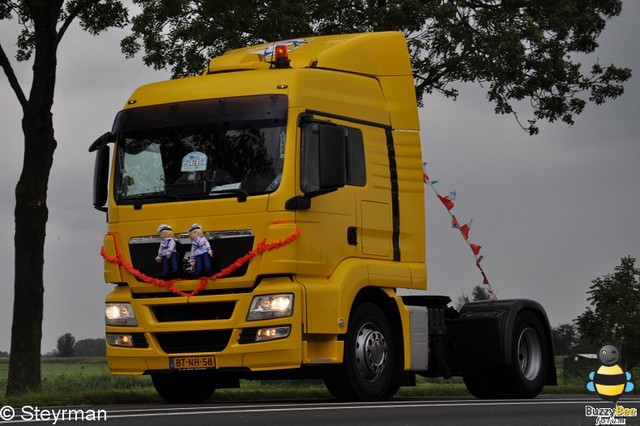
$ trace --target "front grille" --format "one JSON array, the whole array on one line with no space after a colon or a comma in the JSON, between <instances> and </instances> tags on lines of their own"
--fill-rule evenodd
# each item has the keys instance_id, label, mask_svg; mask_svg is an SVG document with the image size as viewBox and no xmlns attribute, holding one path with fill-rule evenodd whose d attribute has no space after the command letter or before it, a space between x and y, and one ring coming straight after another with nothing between
<instances>
[{"instance_id":1,"label":"front grille","mask_svg":"<svg viewBox=\"0 0 640 426\"><path fill-rule=\"evenodd\" d=\"M235 294L242 294L251 293L253 290L253 288L237 288L235 289L216 289L204 290L197 294L200 296L208 295ZM172 292L155 292L151 293L132 293L131 297L134 299L153 299L172 298L181 297Z\"/></svg>"},{"instance_id":2,"label":"front grille","mask_svg":"<svg viewBox=\"0 0 640 426\"><path fill-rule=\"evenodd\" d=\"M231 330L221 330L217 331L178 332L156 333L155 337L163 351L168 354L176 353L219 352L225 349L229 341L231 334Z\"/></svg>"},{"instance_id":3,"label":"front grille","mask_svg":"<svg viewBox=\"0 0 640 426\"><path fill-rule=\"evenodd\" d=\"M250 328L246 329L243 329L238 339L238 343L240 344L255 343L256 341L256 337L258 329L259 328Z\"/></svg>"},{"instance_id":4,"label":"front grille","mask_svg":"<svg viewBox=\"0 0 640 426\"><path fill-rule=\"evenodd\" d=\"M192 303L177 305L164 305L151 307L158 322L196 321L203 320L222 320L229 319L232 315L235 306L235 302L224 302L220 303L206 303L196 304Z\"/></svg>"},{"instance_id":5,"label":"front grille","mask_svg":"<svg viewBox=\"0 0 640 426\"><path fill-rule=\"evenodd\" d=\"M191 246L191 242L187 234L176 235L178 239L176 246L179 263L179 272L171 277L163 277L162 264L155 261L160 241L157 236L150 236L134 237L129 240L129 249L133 267L144 274L156 278L177 278L192 279L196 277L188 263ZM235 231L210 231L204 233L208 240L214 252L211 275L216 273L227 267L252 250L254 239L253 231L248 230L239 230ZM229 277L237 277L244 276L248 267L248 263L229 275Z\"/></svg>"},{"instance_id":6,"label":"front grille","mask_svg":"<svg viewBox=\"0 0 640 426\"><path fill-rule=\"evenodd\" d=\"M149 345L144 334L145 333L131 333L132 337L133 347L136 348L147 348L150 346Z\"/></svg>"}]
</instances>

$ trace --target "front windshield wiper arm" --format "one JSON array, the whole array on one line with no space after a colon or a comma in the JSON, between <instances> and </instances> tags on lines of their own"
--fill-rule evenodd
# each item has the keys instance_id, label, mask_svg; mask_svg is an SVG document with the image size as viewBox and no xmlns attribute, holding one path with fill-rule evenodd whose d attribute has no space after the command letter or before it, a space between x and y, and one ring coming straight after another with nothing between
<instances>
[{"instance_id":1,"label":"front windshield wiper arm","mask_svg":"<svg viewBox=\"0 0 640 426\"><path fill-rule=\"evenodd\" d=\"M135 210L141 209L143 204L150 201L154 201L161 202L170 199L174 201L182 201L181 197L176 194L162 193L155 193L151 194L142 194L128 197L120 202L123 204L132 204Z\"/></svg>"},{"instance_id":2,"label":"front windshield wiper arm","mask_svg":"<svg viewBox=\"0 0 640 426\"><path fill-rule=\"evenodd\" d=\"M212 198L220 197L235 196L237 197L238 202L245 202L247 198L250 194L244 190L240 188L227 188L225 189L217 190L213 190L209 193L209 197Z\"/></svg>"},{"instance_id":3,"label":"front windshield wiper arm","mask_svg":"<svg viewBox=\"0 0 640 426\"><path fill-rule=\"evenodd\" d=\"M236 195L238 202L245 202L249 195L250 194L241 188L241 183L232 183L223 185L215 186L210 190L209 197L215 197L222 196L220 197L231 196Z\"/></svg>"}]
</instances>

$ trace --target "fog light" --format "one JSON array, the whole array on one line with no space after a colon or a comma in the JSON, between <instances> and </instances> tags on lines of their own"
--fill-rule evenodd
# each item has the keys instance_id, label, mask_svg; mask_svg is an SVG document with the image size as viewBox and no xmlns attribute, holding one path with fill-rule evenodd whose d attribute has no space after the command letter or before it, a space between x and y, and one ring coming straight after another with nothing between
<instances>
[{"instance_id":1,"label":"fog light","mask_svg":"<svg viewBox=\"0 0 640 426\"><path fill-rule=\"evenodd\" d=\"M272 340L282 339L288 337L290 333L291 327L289 326L283 326L279 327L274 327L264 328L258 329L256 333L256 337L255 341L258 342Z\"/></svg>"},{"instance_id":2,"label":"fog light","mask_svg":"<svg viewBox=\"0 0 640 426\"><path fill-rule=\"evenodd\" d=\"M112 346L129 347L133 347L134 345L133 340L133 336L130 334L107 334L107 340L108 344Z\"/></svg>"}]
</instances>

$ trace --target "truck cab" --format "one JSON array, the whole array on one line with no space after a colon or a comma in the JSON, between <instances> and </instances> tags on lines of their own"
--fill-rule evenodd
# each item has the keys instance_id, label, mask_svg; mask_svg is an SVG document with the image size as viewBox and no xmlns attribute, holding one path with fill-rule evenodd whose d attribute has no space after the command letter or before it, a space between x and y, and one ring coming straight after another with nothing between
<instances>
[{"instance_id":1,"label":"truck cab","mask_svg":"<svg viewBox=\"0 0 640 426\"><path fill-rule=\"evenodd\" d=\"M89 150L97 152L94 182L94 206L107 214L107 232L103 240L104 279L115 286L105 299L107 359L113 374L150 374L160 395L170 402L206 400L216 388L236 386L242 378L322 377L332 393L342 399L374 400L392 396L400 386L412 384L415 374L451 376L464 373L479 395L488 395L483 383L487 364L523 368L514 351L525 348L504 331L524 311L532 314L517 333L529 328L524 343L535 346L536 364L520 394L537 394L552 375L549 360L551 343L544 309L533 303L487 304L452 314L444 297L399 297L397 289L427 290L424 196L418 114L407 45L401 32L383 32L302 38L236 49L211 60L202 75L151 84L137 88L116 116L112 129L96 140ZM469 327L469 318L504 312L479 326L498 333L495 352L483 364L456 353L479 331ZM161 224L171 228L178 268L167 271L160 262L158 229ZM197 224L211 249L206 269L195 269L191 229Z\"/></svg>"}]
</instances>

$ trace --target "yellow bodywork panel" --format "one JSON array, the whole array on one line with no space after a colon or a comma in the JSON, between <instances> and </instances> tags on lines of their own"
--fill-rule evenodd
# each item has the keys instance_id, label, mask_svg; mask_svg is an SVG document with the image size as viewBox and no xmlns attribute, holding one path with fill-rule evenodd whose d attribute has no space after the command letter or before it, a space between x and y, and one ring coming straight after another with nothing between
<instances>
[{"instance_id":1,"label":"yellow bodywork panel","mask_svg":"<svg viewBox=\"0 0 640 426\"><path fill-rule=\"evenodd\" d=\"M110 283L118 283L123 281L120 272L120 270L117 264L104 260L104 278L105 282ZM103 245L104 255L112 258L116 258L116 253L114 236L106 234L103 239Z\"/></svg>"},{"instance_id":2,"label":"yellow bodywork panel","mask_svg":"<svg viewBox=\"0 0 640 426\"><path fill-rule=\"evenodd\" d=\"M403 35L399 32L381 32L375 33L346 34L330 36L304 37L284 41L260 44L230 51L218 57L212 59L205 72L210 74L233 69L250 69L262 68L264 63L274 62L274 49L276 45L286 45L289 51L290 67L295 68L322 68L342 71L344 72L382 76L407 75L407 71L411 70L407 46Z\"/></svg>"}]
</instances>

